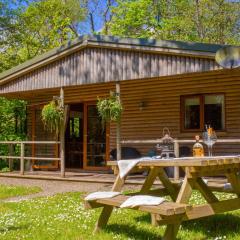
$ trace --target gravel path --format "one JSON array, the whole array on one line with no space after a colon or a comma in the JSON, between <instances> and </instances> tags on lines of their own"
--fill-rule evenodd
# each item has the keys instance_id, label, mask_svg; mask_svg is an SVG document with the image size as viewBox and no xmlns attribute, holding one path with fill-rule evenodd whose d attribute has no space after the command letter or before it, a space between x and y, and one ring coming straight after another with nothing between
<instances>
[{"instance_id":1,"label":"gravel path","mask_svg":"<svg viewBox=\"0 0 240 240\"><path fill-rule=\"evenodd\" d=\"M0 179L0 184L7 185L17 185L30 187L32 186L36 186L41 187L42 191L38 193L25 196L22 196L5 199L4 201L11 202L16 202L33 198L35 197L50 196L54 195L58 193L71 192L86 192L103 191L107 191L111 190L112 184L96 183L72 182L42 180L22 179L2 177Z\"/></svg>"},{"instance_id":2,"label":"gravel path","mask_svg":"<svg viewBox=\"0 0 240 240\"><path fill-rule=\"evenodd\" d=\"M0 184L7 185L24 186L29 187L36 186L41 187L42 191L38 193L32 194L26 196L22 196L14 197L3 200L3 201L8 202L17 202L30 199L37 197L53 196L54 195L59 193L72 192L86 192L86 193L98 191L110 191L112 187L112 184L100 183L78 182L61 181L47 180L42 180L15 178L1 177L0 180ZM133 186L128 185L127 187L122 190L128 190L139 189L140 186Z\"/></svg>"}]
</instances>

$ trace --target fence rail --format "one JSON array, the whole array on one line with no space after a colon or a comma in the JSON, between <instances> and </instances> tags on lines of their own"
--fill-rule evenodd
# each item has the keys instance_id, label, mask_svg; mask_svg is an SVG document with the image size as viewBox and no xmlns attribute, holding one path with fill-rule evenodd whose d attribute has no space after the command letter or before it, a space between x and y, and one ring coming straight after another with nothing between
<instances>
[{"instance_id":1,"label":"fence rail","mask_svg":"<svg viewBox=\"0 0 240 240\"><path fill-rule=\"evenodd\" d=\"M121 144L125 145L130 144L153 144L162 143L162 139L151 139L149 140L123 140L122 139ZM174 152L176 157L179 157L179 150L180 144L195 143L196 141L197 140L181 139L174 139L173 144L174 142ZM240 143L240 139L219 139L218 138L217 143ZM174 167L174 179L177 180L179 179L179 167ZM200 142L203 142L201 139Z\"/></svg>"},{"instance_id":2,"label":"fence rail","mask_svg":"<svg viewBox=\"0 0 240 240\"><path fill-rule=\"evenodd\" d=\"M24 176L24 166L25 160L54 161L60 161L61 163L61 176L64 177L65 175L65 168L64 164L63 164L65 160L64 156L66 152L61 149L63 145L64 144L59 141L0 141L0 144L7 145L9 146L9 155L7 156L0 156L0 159L8 159L9 161L9 169L12 170L13 166L13 159L20 160L20 174ZM37 157L33 156L29 157L25 156L25 145L34 145L38 144L49 145L56 144L60 145L60 156L59 158L53 157L54 158L46 157ZM121 141L121 144L155 144L160 143L163 141L160 139L155 139L151 140L125 140ZM176 157L179 157L179 150L180 144L193 143L195 142L195 140L179 139L174 139L174 152ZM240 139L218 139L217 143L240 143ZM13 145L20 145L20 156L14 156L14 152ZM179 168L175 166L174 173L174 177L175 179L179 179Z\"/></svg>"},{"instance_id":3,"label":"fence rail","mask_svg":"<svg viewBox=\"0 0 240 240\"><path fill-rule=\"evenodd\" d=\"M20 160L20 174L23 175L25 170L24 167L25 160L30 160L49 161L61 161L62 158L60 156L59 158L53 157L54 158L46 157L39 157L33 156L29 157L25 156L25 145L38 145L36 144L43 145L53 145L58 144L59 146L60 142L58 141L0 141L0 144L9 146L9 155L7 156L0 156L0 159L8 159L9 161L9 166L10 172L13 168L13 159ZM20 145L20 156L15 156L14 154L13 145ZM61 167L62 169L62 164Z\"/></svg>"}]
</instances>

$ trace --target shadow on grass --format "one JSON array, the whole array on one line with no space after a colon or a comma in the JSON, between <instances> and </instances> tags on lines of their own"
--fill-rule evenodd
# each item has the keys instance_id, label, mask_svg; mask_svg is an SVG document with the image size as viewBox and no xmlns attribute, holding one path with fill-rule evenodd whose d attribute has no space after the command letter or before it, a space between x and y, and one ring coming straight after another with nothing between
<instances>
[{"instance_id":1,"label":"shadow on grass","mask_svg":"<svg viewBox=\"0 0 240 240\"><path fill-rule=\"evenodd\" d=\"M237 216L229 213L230 214L222 214L198 220L183 223L183 228L193 231L197 229L197 230L202 232L206 234L206 236L209 232L210 236L222 234L220 235L232 235L240 231L240 217Z\"/></svg>"},{"instance_id":2,"label":"shadow on grass","mask_svg":"<svg viewBox=\"0 0 240 240\"><path fill-rule=\"evenodd\" d=\"M8 231L15 231L19 230L28 229L29 227L29 225L22 225L20 226L9 226L3 229L4 228L0 228L0 233L2 233Z\"/></svg>"},{"instance_id":3,"label":"shadow on grass","mask_svg":"<svg viewBox=\"0 0 240 240\"><path fill-rule=\"evenodd\" d=\"M163 237L158 234L154 232L147 231L143 229L140 230L136 227L132 225L122 224L109 224L106 228L105 230L109 232L115 232L115 233L124 235L129 238L132 238L140 240L147 240L145 239L152 240L160 239Z\"/></svg>"},{"instance_id":4,"label":"shadow on grass","mask_svg":"<svg viewBox=\"0 0 240 240\"><path fill-rule=\"evenodd\" d=\"M202 219L189 221L182 224L183 230L185 230L195 232L202 232L205 236L206 234L207 239L214 236L224 235L228 236L233 235L240 232L240 217L230 213L226 214L220 214L215 216L203 218ZM151 222L151 218L149 214L145 214L147 215L143 215L136 217L135 216L135 221L138 222L144 222L150 224ZM239 240L240 238L240 233L239 235Z\"/></svg>"}]
</instances>

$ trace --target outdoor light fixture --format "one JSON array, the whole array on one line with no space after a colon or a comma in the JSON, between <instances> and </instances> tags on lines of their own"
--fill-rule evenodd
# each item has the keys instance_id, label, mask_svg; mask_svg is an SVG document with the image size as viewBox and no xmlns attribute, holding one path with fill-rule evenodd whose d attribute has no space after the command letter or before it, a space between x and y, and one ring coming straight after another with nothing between
<instances>
[{"instance_id":1,"label":"outdoor light fixture","mask_svg":"<svg viewBox=\"0 0 240 240\"><path fill-rule=\"evenodd\" d=\"M148 104L144 101L140 101L138 107L139 105L139 110L142 111L147 105Z\"/></svg>"}]
</instances>

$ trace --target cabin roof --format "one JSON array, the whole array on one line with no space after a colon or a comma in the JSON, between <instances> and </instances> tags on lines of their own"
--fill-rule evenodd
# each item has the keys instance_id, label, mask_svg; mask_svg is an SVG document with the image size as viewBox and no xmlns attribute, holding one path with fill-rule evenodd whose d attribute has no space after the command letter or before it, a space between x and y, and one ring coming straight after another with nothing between
<instances>
[{"instance_id":1,"label":"cabin roof","mask_svg":"<svg viewBox=\"0 0 240 240\"><path fill-rule=\"evenodd\" d=\"M165 52L169 54L177 54L203 56L207 58L213 58L217 50L224 46L223 45L215 44L198 43L188 42L174 41L170 41L151 39L145 39L141 38L137 39L131 38L122 38L113 36L91 35L86 35L77 38L60 47L54 49L46 53L36 57L0 74L0 85L21 75L29 71L37 65L42 63L46 64L52 62L77 50L89 46L96 46L108 48L120 48L140 51Z\"/></svg>"}]
</instances>

